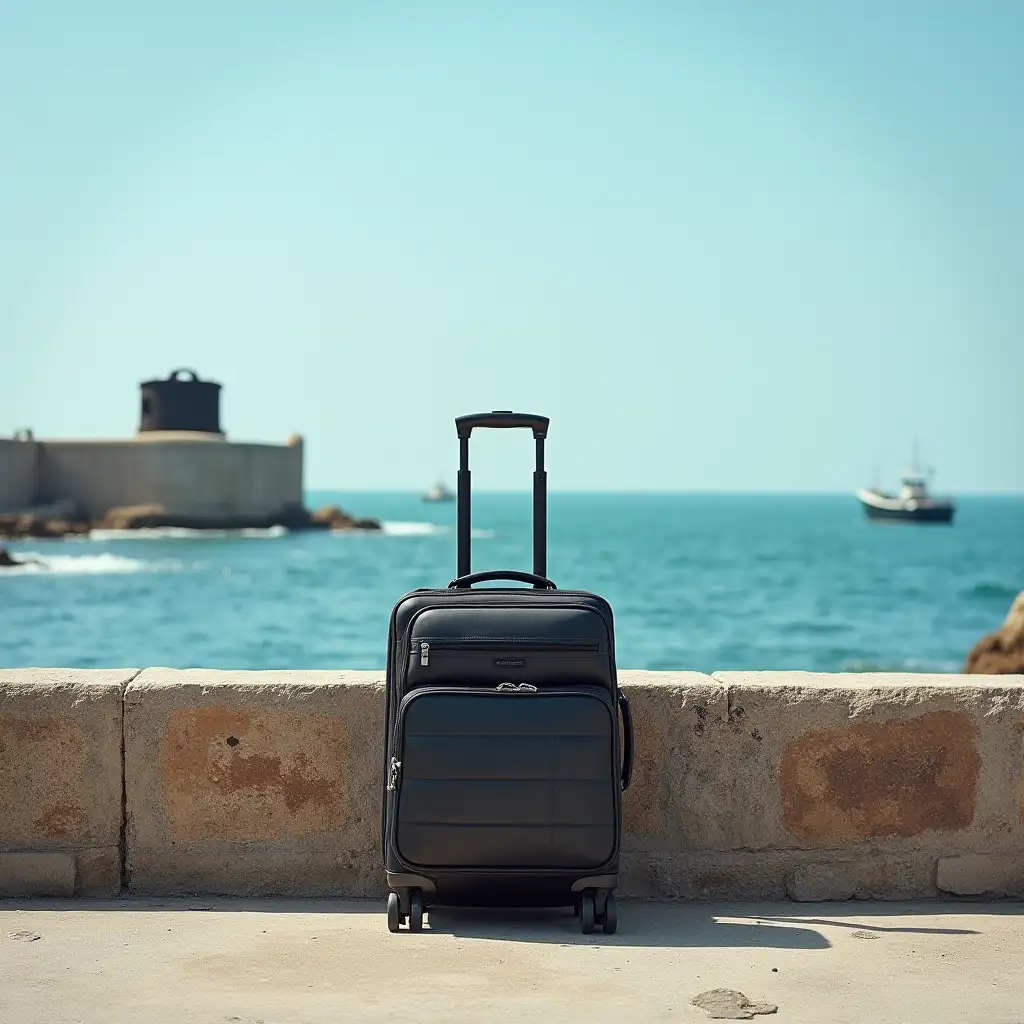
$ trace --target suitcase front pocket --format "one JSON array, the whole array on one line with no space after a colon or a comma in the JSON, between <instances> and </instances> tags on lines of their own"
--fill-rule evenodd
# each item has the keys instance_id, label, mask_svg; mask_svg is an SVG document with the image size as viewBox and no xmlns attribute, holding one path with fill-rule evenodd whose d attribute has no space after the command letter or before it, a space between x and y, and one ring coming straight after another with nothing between
<instances>
[{"instance_id":1,"label":"suitcase front pocket","mask_svg":"<svg viewBox=\"0 0 1024 1024\"><path fill-rule=\"evenodd\" d=\"M442 688L416 690L405 699L399 717L398 758L392 762L394 841L397 854L411 867L493 869L598 868L613 858L616 844L617 804L613 713L606 694L597 691L512 689L481 691Z\"/></svg>"}]
</instances>

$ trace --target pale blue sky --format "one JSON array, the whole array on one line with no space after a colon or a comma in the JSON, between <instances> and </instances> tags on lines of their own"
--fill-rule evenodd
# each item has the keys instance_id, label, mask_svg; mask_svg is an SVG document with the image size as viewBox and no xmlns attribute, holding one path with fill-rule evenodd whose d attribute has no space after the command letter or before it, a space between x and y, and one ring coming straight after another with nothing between
<instances>
[{"instance_id":1,"label":"pale blue sky","mask_svg":"<svg viewBox=\"0 0 1024 1024\"><path fill-rule=\"evenodd\" d=\"M1024 3L990 2L675 2L527 4L192 1L158 5L0 1L0 434L31 425L39 436L130 436L138 421L137 382L185 364L224 383L223 422L234 439L307 438L307 487L420 488L442 473L454 483L454 414L516 407L553 417L549 461L552 489L846 490L899 472L917 436L941 491L1024 490ZM484 487L523 486L532 446L507 434L479 444L474 477Z\"/></svg>"}]
</instances>

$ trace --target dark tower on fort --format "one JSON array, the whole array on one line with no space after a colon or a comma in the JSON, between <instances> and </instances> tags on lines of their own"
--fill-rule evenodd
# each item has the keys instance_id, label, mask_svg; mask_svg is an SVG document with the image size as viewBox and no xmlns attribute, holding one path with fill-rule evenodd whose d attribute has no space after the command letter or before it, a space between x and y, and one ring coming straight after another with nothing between
<instances>
[{"instance_id":1,"label":"dark tower on fort","mask_svg":"<svg viewBox=\"0 0 1024 1024\"><path fill-rule=\"evenodd\" d=\"M141 384L141 411L139 432L180 431L223 434L219 417L220 383L200 380L195 370L179 369L172 372L167 379L146 381Z\"/></svg>"}]
</instances>

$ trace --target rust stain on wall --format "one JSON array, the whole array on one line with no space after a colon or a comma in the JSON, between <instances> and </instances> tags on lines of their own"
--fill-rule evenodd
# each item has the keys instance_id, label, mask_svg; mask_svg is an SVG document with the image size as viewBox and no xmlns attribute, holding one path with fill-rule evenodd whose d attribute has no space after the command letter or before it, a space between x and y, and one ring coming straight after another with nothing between
<instances>
[{"instance_id":1,"label":"rust stain on wall","mask_svg":"<svg viewBox=\"0 0 1024 1024\"><path fill-rule=\"evenodd\" d=\"M328 717L281 711L232 711L215 708L180 709L170 715L161 753L161 775L169 822L176 836L188 840L213 839L259 841L315 835L337 830L344 825L348 807L346 780L348 740L341 722Z\"/></svg>"},{"instance_id":2,"label":"rust stain on wall","mask_svg":"<svg viewBox=\"0 0 1024 1024\"><path fill-rule=\"evenodd\" d=\"M804 840L823 843L885 837L910 837L928 830L955 831L969 826L973 819L980 758L976 748L976 726L967 715L955 712L933 712L908 721L811 732L786 747L780 767L780 785L786 828Z\"/></svg>"},{"instance_id":3,"label":"rust stain on wall","mask_svg":"<svg viewBox=\"0 0 1024 1024\"><path fill-rule=\"evenodd\" d=\"M79 726L67 718L57 715L30 718L8 715L0 719L0 845L32 847L42 839L79 840L88 829L88 817L85 810L86 788L91 777L86 739Z\"/></svg>"},{"instance_id":4,"label":"rust stain on wall","mask_svg":"<svg viewBox=\"0 0 1024 1024\"><path fill-rule=\"evenodd\" d=\"M71 838L81 833L86 826L85 815L82 808L73 804L61 804L49 808L34 819L34 824L40 834L48 838L59 839Z\"/></svg>"}]
</instances>

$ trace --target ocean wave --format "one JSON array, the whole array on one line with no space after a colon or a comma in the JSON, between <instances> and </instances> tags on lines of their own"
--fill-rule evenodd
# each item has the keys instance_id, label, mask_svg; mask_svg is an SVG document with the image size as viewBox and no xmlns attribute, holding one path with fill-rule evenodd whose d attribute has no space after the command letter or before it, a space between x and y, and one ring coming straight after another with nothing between
<instances>
[{"instance_id":1,"label":"ocean wave","mask_svg":"<svg viewBox=\"0 0 1024 1024\"><path fill-rule=\"evenodd\" d=\"M382 531L386 536L406 537L419 536L438 536L449 532L449 528L426 522L385 521L381 523Z\"/></svg>"},{"instance_id":2,"label":"ocean wave","mask_svg":"<svg viewBox=\"0 0 1024 1024\"><path fill-rule=\"evenodd\" d=\"M113 554L108 552L90 555L54 555L31 551L18 552L15 558L36 559L44 564L28 564L6 568L0 572L0 579L12 576L41 575L94 575L129 574L153 571L173 571L179 567L174 563L152 563Z\"/></svg>"},{"instance_id":3,"label":"ocean wave","mask_svg":"<svg viewBox=\"0 0 1024 1024\"><path fill-rule=\"evenodd\" d=\"M441 536L454 532L454 527L425 522L383 521L381 531L385 536L406 537ZM495 536L494 531L474 528L471 532L473 539L491 539Z\"/></svg>"},{"instance_id":4,"label":"ocean wave","mask_svg":"<svg viewBox=\"0 0 1024 1024\"><path fill-rule=\"evenodd\" d=\"M221 539L239 537L262 539L271 539L287 535L290 531L281 524L267 528L221 529L201 529L178 527L160 527L129 529L96 529L89 532L89 539L99 541L169 539Z\"/></svg>"},{"instance_id":5,"label":"ocean wave","mask_svg":"<svg viewBox=\"0 0 1024 1024\"><path fill-rule=\"evenodd\" d=\"M1003 583L987 581L975 585L961 592L961 596L967 599L989 600L994 599L1012 601L1024 588L1024 583L1019 587L1014 587Z\"/></svg>"}]
</instances>

